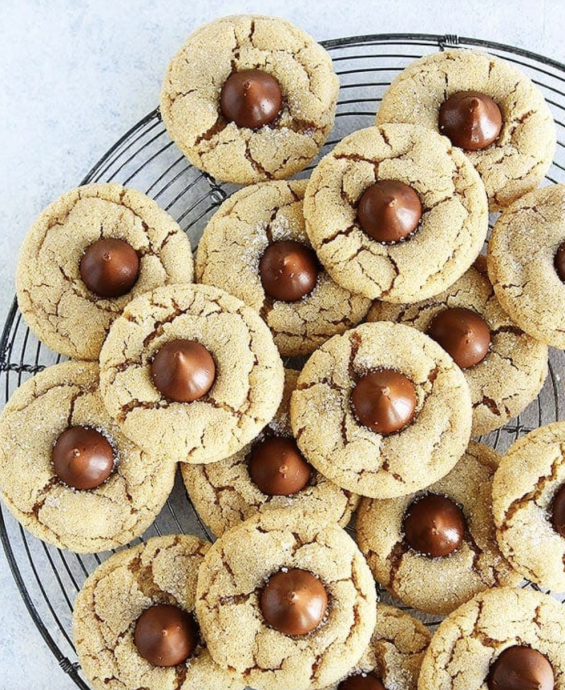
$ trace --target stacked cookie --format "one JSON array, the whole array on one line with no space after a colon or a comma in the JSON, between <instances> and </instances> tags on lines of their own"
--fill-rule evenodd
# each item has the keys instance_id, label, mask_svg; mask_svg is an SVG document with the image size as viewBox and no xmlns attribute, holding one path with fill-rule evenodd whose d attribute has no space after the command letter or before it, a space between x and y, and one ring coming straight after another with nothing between
<instances>
[{"instance_id":1,"label":"stacked cookie","mask_svg":"<svg viewBox=\"0 0 565 690\"><path fill-rule=\"evenodd\" d=\"M193 164L221 181L245 185L222 204L203 231L194 268L190 243L173 219L143 194L114 184L93 184L70 192L46 208L29 232L21 251L17 280L18 302L31 331L52 349L73 359L32 377L15 392L0 418L0 484L7 507L30 532L59 548L93 553L119 547L144 534L171 492L178 465L191 502L218 539L213 546L187 534L159 537L112 555L88 578L75 603L74 635L81 666L94 688L313 690L426 690L463 687L565 687L564 609L547 595L518 588L523 576L543 587L565 590L565 434L563 422L539 429L516 443L504 457L473 438L501 427L537 397L547 374L548 345L565 347L560 320L565 294L565 187L536 189L551 163L556 138L549 108L530 80L496 57L468 51L448 51L419 59L398 76L385 94L375 125L348 135L316 166L309 180L286 180L314 160L333 125L339 83L327 52L309 36L286 21L258 15L222 18L194 32L168 66L160 109L169 134ZM392 599L426 614L448 615L433 637L418 619L377 599L375 580ZM502 210L489 241L487 260L480 256L488 232L489 210ZM357 510L357 542L343 529Z\"/></svg>"}]
</instances>

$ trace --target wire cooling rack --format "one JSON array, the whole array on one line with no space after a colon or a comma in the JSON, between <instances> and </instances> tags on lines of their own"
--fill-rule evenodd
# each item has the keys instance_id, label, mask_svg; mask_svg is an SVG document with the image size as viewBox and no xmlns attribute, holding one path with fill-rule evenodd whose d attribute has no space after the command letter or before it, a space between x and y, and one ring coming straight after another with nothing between
<instances>
[{"instance_id":1,"label":"wire cooling rack","mask_svg":"<svg viewBox=\"0 0 565 690\"><path fill-rule=\"evenodd\" d=\"M542 91L554 114L558 132L556 158L546 178L547 183L565 182L565 64L510 46L452 35L388 34L330 40L322 44L330 51L341 85L335 128L322 152L326 153L344 136L357 129L371 125L385 89L396 75L417 57L449 47L474 47L498 55L524 71ZM150 113L129 131L97 162L81 183L115 181L139 189L153 198L177 220L195 247L208 220L215 210L236 188L232 185L221 184L190 165L168 137L157 109ZM0 535L12 573L33 621L62 668L82 690L90 690L81 673L71 635L73 601L85 579L110 553L84 556L58 550L28 535L0 505ZM15 299L0 339L0 381L6 402L14 389L30 376L61 359L36 340L24 325ZM482 440L503 452L518 437L536 427L562 418L565 407L560 372L565 372L565 354L553 350L550 357L550 373L541 394L520 417ZM179 532L195 533L202 537L212 537L199 519L187 497L178 476L174 490L160 515L143 537ZM430 626L438 621L423 617Z\"/></svg>"}]
</instances>

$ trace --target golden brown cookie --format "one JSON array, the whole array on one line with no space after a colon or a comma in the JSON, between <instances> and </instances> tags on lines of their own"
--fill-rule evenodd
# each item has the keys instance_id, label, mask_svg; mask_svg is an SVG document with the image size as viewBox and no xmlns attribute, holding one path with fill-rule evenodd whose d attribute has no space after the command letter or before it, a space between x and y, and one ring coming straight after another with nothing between
<instances>
[{"instance_id":1,"label":"golden brown cookie","mask_svg":"<svg viewBox=\"0 0 565 690\"><path fill-rule=\"evenodd\" d=\"M473 437L485 434L504 425L510 419L520 414L539 393L547 375L548 348L518 328L500 306L481 262L471 268L452 286L436 297L409 305L395 305L383 302L375 302L368 313L367 321L391 321L412 326L428 334L447 350L461 367L470 388L473 406Z\"/></svg>"},{"instance_id":2,"label":"golden brown cookie","mask_svg":"<svg viewBox=\"0 0 565 690\"><path fill-rule=\"evenodd\" d=\"M96 363L70 361L50 367L28 380L15 391L0 417L0 484L4 503L20 523L35 536L60 548L89 553L108 550L127 543L144 532L160 511L173 487L175 468L173 463L163 461L154 454L142 450L127 439L105 409L99 390L99 369ZM110 475L95 488L78 490L64 482L57 474L54 462L54 446L62 434L73 427L84 427L102 434L97 443L110 444ZM72 482L81 477L81 472L64 477Z\"/></svg>"},{"instance_id":3,"label":"golden brown cookie","mask_svg":"<svg viewBox=\"0 0 565 690\"><path fill-rule=\"evenodd\" d=\"M472 442L450 473L423 491L396 499L380 500L363 499L359 509L357 523L358 542L376 579L394 596L413 608L433 614L447 614L479 592L497 585L517 585L522 579L503 557L497 545L492 514L492 481L500 459L499 454L485 445Z\"/></svg>"},{"instance_id":4,"label":"golden brown cookie","mask_svg":"<svg viewBox=\"0 0 565 690\"><path fill-rule=\"evenodd\" d=\"M284 19L257 15L236 15L215 20L192 33L169 65L161 92L161 113L169 134L192 164L222 181L247 184L269 179L284 179L303 169L314 159L332 129L339 86L329 55L311 36Z\"/></svg>"},{"instance_id":5,"label":"golden brown cookie","mask_svg":"<svg viewBox=\"0 0 565 690\"><path fill-rule=\"evenodd\" d=\"M242 690L245 684L233 674L220 669L212 660L196 624L197 646L185 661L168 667L156 665L143 656L137 646L135 634L137 623L143 613L158 605L174 606L187 613L194 623L195 602L198 571L209 547L207 543L187 534L152 538L146 543L113 555L91 574L74 602L73 635L81 667L94 690L125 690L142 687L146 690L218 690Z\"/></svg>"},{"instance_id":6,"label":"golden brown cookie","mask_svg":"<svg viewBox=\"0 0 565 690\"><path fill-rule=\"evenodd\" d=\"M298 457L299 452L292 440L292 432L290 424L290 396L296 385L299 372L287 369L285 373L285 386L281 403L274 418L256 438L236 454L217 463L195 465L186 463L181 464L181 472L189 497L200 516L217 536L257 513L279 508L303 510L315 522L335 522L342 526L347 525L360 500L358 496L340 488ZM283 438L290 444L280 449L282 461L287 463L286 468L279 464L277 472L270 466L261 473L260 464L265 465L277 448L272 441ZM253 472L257 473L262 488L253 480ZM287 483L276 480L277 476L287 478ZM251 457L255 449L256 455L251 466ZM293 491L287 495L284 491Z\"/></svg>"},{"instance_id":7,"label":"golden brown cookie","mask_svg":"<svg viewBox=\"0 0 565 690\"><path fill-rule=\"evenodd\" d=\"M254 185L240 190L225 201L209 222L199 243L196 261L196 275L198 282L216 286L243 300L246 304L259 312L270 328L282 356L308 355L330 337L356 325L363 319L370 305L370 301L341 287L318 264L305 231L302 204L306 181L280 181ZM291 262L289 270L284 273L284 281L275 279L285 262Z\"/></svg>"},{"instance_id":8,"label":"golden brown cookie","mask_svg":"<svg viewBox=\"0 0 565 690\"><path fill-rule=\"evenodd\" d=\"M215 462L236 452L253 439L275 413L281 400L284 378L282 362L268 328L256 312L222 290L207 286L176 285L155 290L139 297L127 306L122 316L114 322L101 353L101 390L106 406L125 434L139 445L170 461L198 462ZM191 344L204 351L192 358L175 352L156 370L157 356L179 341ZM203 376L212 387L198 390L198 397L190 401L178 401L175 388L182 384L199 386ZM155 381L160 374L168 385L158 388ZM206 367L202 356L212 359L211 368Z\"/></svg>"},{"instance_id":9,"label":"golden brown cookie","mask_svg":"<svg viewBox=\"0 0 565 690\"><path fill-rule=\"evenodd\" d=\"M529 78L509 63L495 56L472 50L450 50L425 56L411 63L392 83L385 93L377 114L376 123L396 122L418 124L436 132L440 131L439 114L442 103L459 92L479 92L493 99L501 114L502 128L494 143L483 150L464 150L480 174L487 191L491 210L501 209L539 185L551 165L556 145L555 126L551 112L541 93Z\"/></svg>"},{"instance_id":10,"label":"golden brown cookie","mask_svg":"<svg viewBox=\"0 0 565 690\"><path fill-rule=\"evenodd\" d=\"M116 184L91 184L70 191L57 199L42 212L28 232L20 250L16 279L18 304L26 322L34 334L51 349L73 358L93 360L98 359L101 347L111 324L133 298L162 285L192 282L193 262L189 240L173 219L145 194ZM88 287L83 278L85 254L101 240L118 240L129 245L129 253L125 257L115 250L111 257L112 265L119 264L114 273L115 279L129 269L134 284L126 293L112 297L98 294ZM103 253L96 264L88 269L89 285L93 288L99 280L107 293L109 275L103 271ZM138 263L137 274L135 268L136 255Z\"/></svg>"}]
</instances>

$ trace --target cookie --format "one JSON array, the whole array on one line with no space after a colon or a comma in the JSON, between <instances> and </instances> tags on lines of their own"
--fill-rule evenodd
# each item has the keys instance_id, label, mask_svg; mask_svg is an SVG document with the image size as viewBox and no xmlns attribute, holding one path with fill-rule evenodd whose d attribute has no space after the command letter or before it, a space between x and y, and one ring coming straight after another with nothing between
<instances>
[{"instance_id":1,"label":"cookie","mask_svg":"<svg viewBox=\"0 0 565 690\"><path fill-rule=\"evenodd\" d=\"M15 391L0 417L0 485L4 502L16 519L33 535L57 547L84 553L103 551L125 544L142 534L159 513L174 486L175 464L163 462L153 454L141 450L125 437L106 411L99 390L99 369L96 363L70 361L50 367L28 380Z\"/></svg>"},{"instance_id":2,"label":"cookie","mask_svg":"<svg viewBox=\"0 0 565 690\"><path fill-rule=\"evenodd\" d=\"M279 508L303 510L315 522L335 522L343 526L347 525L360 500L357 496L338 487L309 465L300 454L292 437L290 422L290 397L297 384L298 372L287 369L285 373L285 384L282 401L274 418L256 438L239 452L221 462L204 465L181 464L182 477L191 501L202 519L218 536L257 513Z\"/></svg>"},{"instance_id":3,"label":"cookie","mask_svg":"<svg viewBox=\"0 0 565 690\"><path fill-rule=\"evenodd\" d=\"M527 194L502 213L495 224L489 241L487 258L488 270L497 298L513 320L525 331L540 341L561 349L565 349L565 328L563 324L563 315L565 307L565 223L565 185L552 185Z\"/></svg>"},{"instance_id":4,"label":"cookie","mask_svg":"<svg viewBox=\"0 0 565 690\"><path fill-rule=\"evenodd\" d=\"M198 282L216 286L234 295L259 312L270 328L282 356L308 355L330 337L358 324L367 313L370 301L339 286L319 264L305 232L302 204L306 181L280 181L251 186L237 192L224 202L208 224L200 241L196 261L196 274Z\"/></svg>"},{"instance_id":5,"label":"cookie","mask_svg":"<svg viewBox=\"0 0 565 690\"><path fill-rule=\"evenodd\" d=\"M244 685L236 676L221 669L213 662L201 636L194 616L197 575L210 544L184 534L152 538L144 544L113 555L94 571L86 581L74 604L73 635L81 668L94 690L124 690L141 687L147 690L190 690L197 688L204 690L243 690ZM159 645L151 635L158 634L164 641ZM178 661L189 650L188 658Z\"/></svg>"},{"instance_id":6,"label":"cookie","mask_svg":"<svg viewBox=\"0 0 565 690\"><path fill-rule=\"evenodd\" d=\"M139 295L162 285L192 282L193 262L189 240L173 219L146 195L118 184L90 184L70 191L57 199L42 212L26 235L19 254L16 281L18 305L28 326L34 335L54 351L77 359L96 360L110 326L132 299Z\"/></svg>"},{"instance_id":7,"label":"cookie","mask_svg":"<svg viewBox=\"0 0 565 690\"><path fill-rule=\"evenodd\" d=\"M249 686L263 690L300 690L323 688L342 678L359 659L369 643L376 621L376 597L374 581L364 558L351 538L339 527L332 525L320 526L298 511L279 510L263 513L225 533L208 551L198 577L196 608L202 631L213 659L223 668L230 668L241 674ZM292 600L293 606L284 605Z\"/></svg>"},{"instance_id":8,"label":"cookie","mask_svg":"<svg viewBox=\"0 0 565 690\"><path fill-rule=\"evenodd\" d=\"M311 356L301 373L291 400L291 419L293 431L299 447L306 459L323 474L340 486L360 495L376 498L389 498L406 495L430 485L448 473L465 450L470 437L472 413L470 393L464 375L442 348L424 334L408 326L382 322L362 325L328 341Z\"/></svg>"},{"instance_id":9,"label":"cookie","mask_svg":"<svg viewBox=\"0 0 565 690\"><path fill-rule=\"evenodd\" d=\"M221 181L246 184L272 179L284 179L305 168L316 156L333 126L339 86L329 55L312 37L283 19L257 15L240 15L221 18L203 26L192 34L169 64L161 92L161 114L169 134L192 164Z\"/></svg>"},{"instance_id":10,"label":"cookie","mask_svg":"<svg viewBox=\"0 0 565 690\"><path fill-rule=\"evenodd\" d=\"M308 185L304 202L306 229L318 257L332 278L345 288L369 298L399 303L418 301L439 294L459 278L470 266L480 252L488 230L487 200L482 182L469 160L461 151L452 148L448 140L422 127L400 124L387 124L359 130L346 137L324 158L313 172Z\"/></svg>"},{"instance_id":11,"label":"cookie","mask_svg":"<svg viewBox=\"0 0 565 690\"><path fill-rule=\"evenodd\" d=\"M388 605L379 603L377 607L377 624L368 647L358 663L339 684L330 685L326 690L353 690L361 688L377 690L383 685L370 684L372 679L376 679L392 690L417 690L417 681L424 654L430 642L431 634L422 622L399 609Z\"/></svg>"},{"instance_id":12,"label":"cookie","mask_svg":"<svg viewBox=\"0 0 565 690\"><path fill-rule=\"evenodd\" d=\"M281 400L284 381L283 365L269 330L258 314L236 298L219 289L207 286L178 285L155 290L132 301L112 326L101 353L101 391L107 408L125 434L140 446L172 461L195 462L214 462L231 455L250 442L273 417Z\"/></svg>"},{"instance_id":13,"label":"cookie","mask_svg":"<svg viewBox=\"0 0 565 690\"><path fill-rule=\"evenodd\" d=\"M492 211L502 209L539 185L550 167L556 147L556 132L552 114L541 93L530 79L508 62L492 55L470 50L449 50L425 56L413 62L395 79L385 93L376 118L378 125L389 122L417 124L448 135L455 146L460 146L478 171L485 186Z\"/></svg>"},{"instance_id":14,"label":"cookie","mask_svg":"<svg viewBox=\"0 0 565 690\"><path fill-rule=\"evenodd\" d=\"M480 591L499 585L517 586L522 579L503 557L497 545L492 514L492 481L500 459L499 454L485 445L472 442L450 473L423 491L396 499L380 500L363 499L359 509L357 523L358 542L376 579L394 596L413 608L432 614L447 614Z\"/></svg>"},{"instance_id":15,"label":"cookie","mask_svg":"<svg viewBox=\"0 0 565 690\"><path fill-rule=\"evenodd\" d=\"M558 422L538 428L515 442L504 457L494 479L493 488L493 510L497 531L497 538L502 551L518 572L541 586L560 592L565 591L565 422Z\"/></svg>"},{"instance_id":16,"label":"cookie","mask_svg":"<svg viewBox=\"0 0 565 690\"><path fill-rule=\"evenodd\" d=\"M514 324L501 307L481 261L471 268L452 286L436 297L410 305L395 305L383 302L375 302L368 313L367 321L391 321L412 326L426 333L444 347L462 369L470 389L473 406L472 437L485 434L504 425L510 419L520 414L539 393L547 376L548 364L548 352L546 346L525 333Z\"/></svg>"},{"instance_id":17,"label":"cookie","mask_svg":"<svg viewBox=\"0 0 565 690\"><path fill-rule=\"evenodd\" d=\"M565 685L565 647L563 640L565 629L565 610L561 603L547 595L531 590L501 587L481 593L455 611L443 621L434 635L423 660L418 686L419 690L457 690L461 688L492 690L499 688L522 688L533 687L545 690L562 690Z\"/></svg>"}]
</instances>

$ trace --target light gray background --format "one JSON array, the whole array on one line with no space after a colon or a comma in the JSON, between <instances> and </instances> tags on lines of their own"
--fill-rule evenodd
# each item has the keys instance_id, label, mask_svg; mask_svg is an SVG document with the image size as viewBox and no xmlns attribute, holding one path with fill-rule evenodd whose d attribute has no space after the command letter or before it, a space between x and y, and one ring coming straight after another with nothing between
<instances>
[{"instance_id":1,"label":"light gray background","mask_svg":"<svg viewBox=\"0 0 565 690\"><path fill-rule=\"evenodd\" d=\"M565 62L565 0L335 0L263 1L259 2L196 0L0 0L0 306L0 325L12 300L17 249L33 217L52 199L76 184L117 138L158 103L159 86L168 60L192 29L220 15L248 12L280 15L290 19L320 39L371 33L410 32L448 33L478 37L521 46ZM0 690L70 690L75 687L58 667L33 626L9 572L4 556L0 553Z\"/></svg>"}]
</instances>

